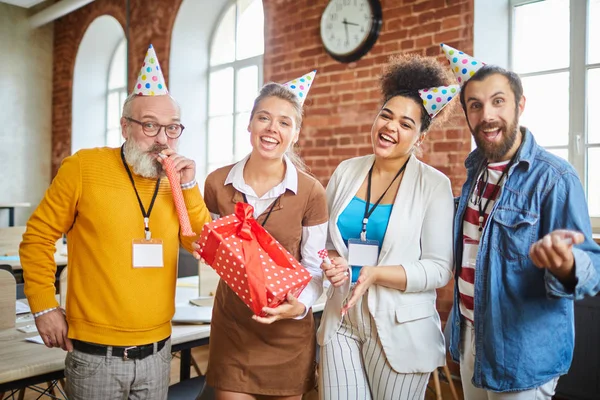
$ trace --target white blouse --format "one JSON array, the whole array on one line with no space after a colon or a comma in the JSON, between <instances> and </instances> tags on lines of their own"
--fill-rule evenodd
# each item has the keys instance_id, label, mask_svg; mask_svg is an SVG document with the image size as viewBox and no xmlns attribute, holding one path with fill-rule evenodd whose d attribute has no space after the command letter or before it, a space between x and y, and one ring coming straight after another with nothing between
<instances>
[{"instance_id":1,"label":"white blouse","mask_svg":"<svg viewBox=\"0 0 600 400\"><path fill-rule=\"evenodd\" d=\"M321 224L302 228L301 253L301 264L308 270L312 277L311 281L298 297L298 301L305 305L306 309L304 313L295 319L303 319L309 310L321 295L323 290L323 275L320 266L322 260L318 257L318 252L325 247L327 236L327 222ZM288 189L296 194L298 189L298 173L296 168L289 158L284 155L284 160L286 164L286 171L283 181L274 187L262 196L258 197L252 187L245 183L243 175L244 168L249 158L249 155L232 167L224 183L225 185L232 184L235 189L246 195L247 202L254 208L254 218L258 217L280 196ZM220 215L211 213L213 219L220 218Z\"/></svg>"}]
</instances>

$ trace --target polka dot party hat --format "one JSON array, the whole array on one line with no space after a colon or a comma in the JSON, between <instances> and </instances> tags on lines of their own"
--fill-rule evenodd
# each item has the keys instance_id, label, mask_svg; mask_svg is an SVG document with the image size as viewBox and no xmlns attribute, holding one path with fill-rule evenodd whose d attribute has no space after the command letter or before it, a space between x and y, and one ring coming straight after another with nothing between
<instances>
[{"instance_id":1,"label":"polka dot party hat","mask_svg":"<svg viewBox=\"0 0 600 400\"><path fill-rule=\"evenodd\" d=\"M290 89L299 97L302 106L304 102L316 75L316 69L298 78L282 84Z\"/></svg>"},{"instance_id":2,"label":"polka dot party hat","mask_svg":"<svg viewBox=\"0 0 600 400\"><path fill-rule=\"evenodd\" d=\"M418 90L419 94L422 99L424 108L425 108L431 118L433 118L455 97L460 93L460 85L450 85L448 86L442 86Z\"/></svg>"},{"instance_id":3,"label":"polka dot party hat","mask_svg":"<svg viewBox=\"0 0 600 400\"><path fill-rule=\"evenodd\" d=\"M456 77L459 84L462 85L482 67L486 64L456 49L445 44L441 44L442 49L451 67L452 71Z\"/></svg>"},{"instance_id":4,"label":"polka dot party hat","mask_svg":"<svg viewBox=\"0 0 600 400\"><path fill-rule=\"evenodd\" d=\"M168 90L153 46L150 44L145 57L144 62L138 75L136 83L134 87L133 92L139 95L148 96L168 95Z\"/></svg>"}]
</instances>

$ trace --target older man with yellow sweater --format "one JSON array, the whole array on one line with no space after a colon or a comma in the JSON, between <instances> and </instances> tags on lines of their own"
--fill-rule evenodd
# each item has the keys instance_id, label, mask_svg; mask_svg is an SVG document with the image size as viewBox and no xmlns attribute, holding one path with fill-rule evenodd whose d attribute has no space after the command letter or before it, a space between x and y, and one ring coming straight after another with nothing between
<instances>
[{"instance_id":1,"label":"older man with yellow sweater","mask_svg":"<svg viewBox=\"0 0 600 400\"><path fill-rule=\"evenodd\" d=\"M199 233L210 217L195 180L195 162L174 152L182 130L179 106L167 92L152 46L146 57L146 63L159 78L153 80L149 73L143 81L153 82L154 87L136 86L136 90L125 102L121 124L125 142L122 148L99 148L83 150L65 159L44 198L29 220L20 249L26 292L40 334L48 347L60 347L68 351L66 362L67 391L70 399L107 399L112 398L165 399L169 383L171 319L173 315L179 244L191 251L191 244L196 238L182 235L168 180L164 177L159 152L171 159L180 175L184 201L195 232ZM53 256L55 240L67 232L69 258L68 291L66 314L58 308L54 286L56 267Z\"/></svg>"}]
</instances>

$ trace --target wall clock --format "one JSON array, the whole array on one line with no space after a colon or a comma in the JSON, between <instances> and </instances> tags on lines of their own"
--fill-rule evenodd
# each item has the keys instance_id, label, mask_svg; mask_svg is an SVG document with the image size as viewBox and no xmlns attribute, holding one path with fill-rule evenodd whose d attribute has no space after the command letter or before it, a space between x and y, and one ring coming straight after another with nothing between
<instances>
[{"instance_id":1,"label":"wall clock","mask_svg":"<svg viewBox=\"0 0 600 400\"><path fill-rule=\"evenodd\" d=\"M382 22L382 12L380 0L331 0L323 12L321 19L320 30L321 39L327 53L336 60L346 63L358 60L368 52L375 43L380 33Z\"/></svg>"}]
</instances>

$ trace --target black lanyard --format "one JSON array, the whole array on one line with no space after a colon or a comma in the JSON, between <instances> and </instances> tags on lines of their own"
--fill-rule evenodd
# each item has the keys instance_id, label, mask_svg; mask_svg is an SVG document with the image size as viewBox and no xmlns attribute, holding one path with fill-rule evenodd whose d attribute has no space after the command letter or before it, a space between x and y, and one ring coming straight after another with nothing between
<instances>
[{"instance_id":1,"label":"black lanyard","mask_svg":"<svg viewBox=\"0 0 600 400\"><path fill-rule=\"evenodd\" d=\"M277 202L280 198L282 196L278 196L273 202L265 218L261 224L261 226L263 226L264 227L272 212ZM249 204L245 193L242 193L243 198L245 203Z\"/></svg>"},{"instance_id":2,"label":"black lanyard","mask_svg":"<svg viewBox=\"0 0 600 400\"><path fill-rule=\"evenodd\" d=\"M510 160L508 164L502 173L493 191L490 196L486 200L485 204L482 208L482 199L489 182L489 174L488 169L489 163L485 162L483 163L485 169L481 172L482 176L481 180L483 180L483 173L486 173L485 185L479 185L478 195L479 199L477 203L478 207L479 218L478 219L479 225L478 229L480 233L483 229L485 213L488 207L491 200L495 198L499 190L503 180L507 175L510 168L513 164L516 159L518 152L518 150Z\"/></svg>"},{"instance_id":3,"label":"black lanyard","mask_svg":"<svg viewBox=\"0 0 600 400\"><path fill-rule=\"evenodd\" d=\"M161 178L158 178L152 198L147 213L141 200L137 190L135 184L132 174L125 160L124 152L124 148L122 145L121 150L121 158L134 189L142 214L144 218L145 234L145 239L149 241L151 237L151 233L149 229L149 219L154 203L156 199L160 183Z\"/></svg>"},{"instance_id":4,"label":"black lanyard","mask_svg":"<svg viewBox=\"0 0 600 400\"><path fill-rule=\"evenodd\" d=\"M405 169L410 158L409 157L392 180L387 188L379 198L370 210L369 209L371 194L372 170L373 172L374 163L371 167L368 174L367 187L367 191L365 209L364 215L362 223L361 240L366 242L366 231L368 220L369 218L382 200L387 192L395 181Z\"/></svg>"}]
</instances>

